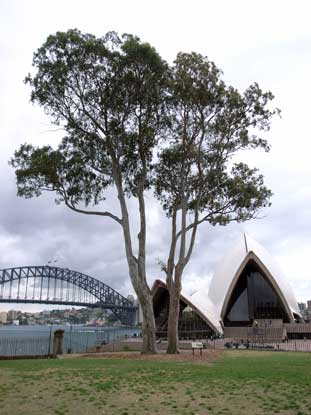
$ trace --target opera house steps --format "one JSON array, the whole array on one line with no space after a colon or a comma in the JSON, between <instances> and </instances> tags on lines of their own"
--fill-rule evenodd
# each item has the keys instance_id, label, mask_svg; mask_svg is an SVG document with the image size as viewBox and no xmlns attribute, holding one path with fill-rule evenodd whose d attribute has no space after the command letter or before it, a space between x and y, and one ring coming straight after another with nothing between
<instances>
[{"instance_id":1,"label":"opera house steps","mask_svg":"<svg viewBox=\"0 0 311 415\"><path fill-rule=\"evenodd\" d=\"M287 334L286 330L283 326L281 327L224 327L224 337L227 339L232 339L236 341L240 341L243 340L243 342L249 341L250 342L264 343L275 342L281 342L285 339Z\"/></svg>"}]
</instances>

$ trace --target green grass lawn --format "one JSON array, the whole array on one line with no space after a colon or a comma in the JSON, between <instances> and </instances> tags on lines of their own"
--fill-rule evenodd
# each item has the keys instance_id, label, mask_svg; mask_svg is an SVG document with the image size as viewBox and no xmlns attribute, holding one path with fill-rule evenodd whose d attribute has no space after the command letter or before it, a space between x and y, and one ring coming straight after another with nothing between
<instances>
[{"instance_id":1,"label":"green grass lawn","mask_svg":"<svg viewBox=\"0 0 311 415\"><path fill-rule=\"evenodd\" d=\"M244 351L227 351L218 359L210 363L171 362L116 359L84 358L49 360L0 361L0 414L4 415L95 414L108 415L165 414L220 414L237 415L244 414L259 415L274 414L311 414L311 354Z\"/></svg>"}]
</instances>

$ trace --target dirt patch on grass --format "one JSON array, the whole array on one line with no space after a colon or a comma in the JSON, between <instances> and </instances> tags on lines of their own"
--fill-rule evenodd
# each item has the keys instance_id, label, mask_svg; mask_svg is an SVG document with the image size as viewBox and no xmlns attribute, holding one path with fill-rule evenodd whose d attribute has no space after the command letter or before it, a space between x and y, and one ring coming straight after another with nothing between
<instances>
[{"instance_id":1,"label":"dirt patch on grass","mask_svg":"<svg viewBox=\"0 0 311 415\"><path fill-rule=\"evenodd\" d=\"M181 350L179 354L173 355L168 354L163 351L153 355L146 354L142 354L139 352L109 352L101 353L71 354L67 354L60 357L65 359L72 358L82 357L89 358L87 357L96 358L110 358L142 360L155 361L169 361L176 362L180 361L191 362L206 362L213 361L217 359L223 355L223 350L208 350L204 349L201 356L199 351L195 351L195 354L193 354L192 350Z\"/></svg>"}]
</instances>

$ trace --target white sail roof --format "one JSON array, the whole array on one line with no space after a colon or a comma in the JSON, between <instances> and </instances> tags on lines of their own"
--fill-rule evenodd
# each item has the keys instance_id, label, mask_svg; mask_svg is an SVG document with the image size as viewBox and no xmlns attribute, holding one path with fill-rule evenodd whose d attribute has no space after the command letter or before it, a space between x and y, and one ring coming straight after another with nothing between
<instances>
[{"instance_id":1,"label":"white sail roof","mask_svg":"<svg viewBox=\"0 0 311 415\"><path fill-rule=\"evenodd\" d=\"M190 296L182 293L183 300L187 303L194 306L204 319L206 319L213 328L220 333L222 333L221 321L223 321L224 315L230 296L241 273L250 260L255 261L262 270L278 294L282 301L291 322L294 322L294 313L300 316L300 314L295 296L291 287L277 263L269 253L257 242L248 236L244 234L235 244L222 260L220 265L212 279L209 288L206 286ZM156 280L153 287L153 293L160 286L166 287L165 281Z\"/></svg>"},{"instance_id":2,"label":"white sail roof","mask_svg":"<svg viewBox=\"0 0 311 415\"><path fill-rule=\"evenodd\" d=\"M210 326L213 329L218 333L222 333L222 329L218 318L216 312L215 314L214 306L210 300L207 295L207 291L201 290L190 296L186 295L185 293L181 293L181 300L185 302L188 305L195 309L198 313ZM167 289L167 286L164 280L156 279L153 284L152 291L153 295L155 295L157 289L161 287Z\"/></svg>"},{"instance_id":3,"label":"white sail roof","mask_svg":"<svg viewBox=\"0 0 311 415\"><path fill-rule=\"evenodd\" d=\"M220 266L212 278L208 294L209 298L214 306L216 315L221 319L223 318L226 306L235 285L240 274L250 259L254 260L265 273L282 300L289 315L290 320L294 322L293 313L300 314L295 296L291 287L282 272L279 266L269 253L257 242L245 234L243 237L239 239L222 261Z\"/></svg>"},{"instance_id":4,"label":"white sail roof","mask_svg":"<svg viewBox=\"0 0 311 415\"><path fill-rule=\"evenodd\" d=\"M188 297L188 299L197 309L201 311L201 313L205 315L206 319L211 322L215 329L220 333L222 333L222 327L221 327L219 314L216 307L210 299L208 295L208 289L203 288L195 293Z\"/></svg>"}]
</instances>

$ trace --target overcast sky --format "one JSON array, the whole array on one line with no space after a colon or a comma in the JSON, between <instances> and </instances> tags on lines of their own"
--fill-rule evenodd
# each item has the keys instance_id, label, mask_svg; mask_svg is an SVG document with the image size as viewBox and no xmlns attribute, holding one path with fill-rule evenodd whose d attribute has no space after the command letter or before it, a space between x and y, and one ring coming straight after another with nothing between
<instances>
[{"instance_id":1,"label":"overcast sky","mask_svg":"<svg viewBox=\"0 0 311 415\"><path fill-rule=\"evenodd\" d=\"M122 236L118 226L107 219L81 216L53 203L53 197L45 195L37 199L27 200L17 198L14 172L7 164L15 149L26 141L39 145L56 143L60 136L41 109L29 103L30 89L22 81L31 69L32 54L45 40L48 35L57 31L75 28L101 36L110 30L134 34L154 45L163 58L171 62L179 51L189 52L196 51L209 57L224 71L224 80L242 91L255 80L264 90L271 90L275 96L275 103L282 111L282 118L273 120L271 131L265 135L272 146L270 154L258 152L246 156L252 166L258 166L265 176L266 184L273 190L272 207L263 212L263 219L223 228L203 226L200 230L192 260L185 272L184 289L189 294L210 279L222 256L245 231L264 246L277 260L294 289L298 301L311 300L311 272L309 268L309 256L311 252L311 167L310 163L311 31L310 19L311 5L309 1L217 1L163 1L131 0L117 1L70 1L0 0L0 209L0 268L28 265L41 265L56 259L56 265L80 271L100 279L126 295L132 291L127 270ZM169 225L150 195L148 199L148 273L150 280L161 276L157 259L166 259ZM0 309L22 308L16 305L0 305Z\"/></svg>"}]
</instances>

